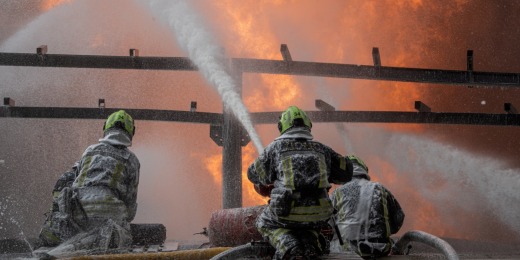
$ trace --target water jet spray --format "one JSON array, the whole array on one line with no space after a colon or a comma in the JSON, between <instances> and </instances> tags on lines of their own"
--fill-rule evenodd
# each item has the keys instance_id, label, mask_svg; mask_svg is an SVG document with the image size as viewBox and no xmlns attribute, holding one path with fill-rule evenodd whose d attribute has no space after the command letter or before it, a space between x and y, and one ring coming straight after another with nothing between
<instances>
[{"instance_id":1,"label":"water jet spray","mask_svg":"<svg viewBox=\"0 0 520 260\"><path fill-rule=\"evenodd\" d=\"M249 135L259 153L263 150L263 146L259 137L254 128L247 109L243 103L241 97L236 88L236 82L227 70L224 54L221 47L214 43L212 35L205 29L200 18L185 1L180 0L172 1L157 0L150 3L152 11L165 16L166 21L171 27L182 49L188 52L189 57L199 69L206 80L216 88L224 103L241 123Z\"/></svg>"}]
</instances>

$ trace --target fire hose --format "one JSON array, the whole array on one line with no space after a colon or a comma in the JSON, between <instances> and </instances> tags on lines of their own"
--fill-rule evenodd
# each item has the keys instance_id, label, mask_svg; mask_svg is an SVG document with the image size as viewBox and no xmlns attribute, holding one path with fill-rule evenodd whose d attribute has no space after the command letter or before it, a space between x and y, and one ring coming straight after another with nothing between
<instances>
[{"instance_id":1,"label":"fire hose","mask_svg":"<svg viewBox=\"0 0 520 260\"><path fill-rule=\"evenodd\" d=\"M394 254L398 254L402 255L410 242L415 242L422 243L439 250L445 255L448 260L459 260L458 256L454 249L445 241L435 236L428 233L421 231L413 230L405 233L394 245L392 250Z\"/></svg>"},{"instance_id":2,"label":"fire hose","mask_svg":"<svg viewBox=\"0 0 520 260\"><path fill-rule=\"evenodd\" d=\"M271 258L275 254L275 250L269 243L265 242L252 242L239 246L235 247L220 253L209 260L233 260L243 258L243 257L254 256L258 258Z\"/></svg>"},{"instance_id":3,"label":"fire hose","mask_svg":"<svg viewBox=\"0 0 520 260\"><path fill-rule=\"evenodd\" d=\"M460 260L454 249L445 241L431 234L421 231L412 230L405 233L394 245L392 250L394 255L404 255L409 243L412 242L422 243L441 251L448 260ZM272 256L274 253L274 249L267 242L253 242L235 247L220 253L209 260L227 260L236 259L249 256L264 257Z\"/></svg>"}]
</instances>

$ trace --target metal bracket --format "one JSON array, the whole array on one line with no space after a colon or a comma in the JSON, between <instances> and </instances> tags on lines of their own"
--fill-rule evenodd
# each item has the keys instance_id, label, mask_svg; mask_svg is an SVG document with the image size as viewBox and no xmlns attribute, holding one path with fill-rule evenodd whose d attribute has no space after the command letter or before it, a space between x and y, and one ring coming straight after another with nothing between
<instances>
[{"instance_id":1,"label":"metal bracket","mask_svg":"<svg viewBox=\"0 0 520 260\"><path fill-rule=\"evenodd\" d=\"M381 60L379 50L377 47L373 47L372 53L374 66L376 69L377 77L380 77L381 73Z\"/></svg>"},{"instance_id":2,"label":"metal bracket","mask_svg":"<svg viewBox=\"0 0 520 260\"><path fill-rule=\"evenodd\" d=\"M467 78L469 82L474 82L473 67L474 61L473 54L473 50L468 50L467 53ZM473 88L472 84L471 86L470 84L469 88Z\"/></svg>"},{"instance_id":3,"label":"metal bracket","mask_svg":"<svg viewBox=\"0 0 520 260\"><path fill-rule=\"evenodd\" d=\"M507 114L516 114L518 113L516 108L511 104L513 103L504 103L504 110L505 110Z\"/></svg>"},{"instance_id":4,"label":"metal bracket","mask_svg":"<svg viewBox=\"0 0 520 260\"><path fill-rule=\"evenodd\" d=\"M133 49L133 48L129 50L129 56L134 57L138 57L139 55L139 49Z\"/></svg>"},{"instance_id":5,"label":"metal bracket","mask_svg":"<svg viewBox=\"0 0 520 260\"><path fill-rule=\"evenodd\" d=\"M219 146L223 146L224 141L223 138L223 126L221 125L210 125L210 138ZM247 145L250 141L250 137L245 130L243 131L242 132L242 137L240 138L240 142L242 147Z\"/></svg>"},{"instance_id":6,"label":"metal bracket","mask_svg":"<svg viewBox=\"0 0 520 260\"><path fill-rule=\"evenodd\" d=\"M100 109L104 109L106 107L105 100L106 99L98 99L98 108Z\"/></svg>"},{"instance_id":7,"label":"metal bracket","mask_svg":"<svg viewBox=\"0 0 520 260\"><path fill-rule=\"evenodd\" d=\"M14 100L9 97L4 97L4 100L3 105L6 106L15 106L15 100Z\"/></svg>"},{"instance_id":8,"label":"metal bracket","mask_svg":"<svg viewBox=\"0 0 520 260\"><path fill-rule=\"evenodd\" d=\"M210 125L210 138L219 146L223 146L222 125Z\"/></svg>"},{"instance_id":9,"label":"metal bracket","mask_svg":"<svg viewBox=\"0 0 520 260\"><path fill-rule=\"evenodd\" d=\"M315 100L315 107L320 110L323 111L333 111L337 110L331 105L320 99L316 99L318 100Z\"/></svg>"},{"instance_id":10,"label":"metal bracket","mask_svg":"<svg viewBox=\"0 0 520 260\"><path fill-rule=\"evenodd\" d=\"M431 112L431 108L427 106L427 105L420 101L415 101L415 106L414 104L415 109L419 112Z\"/></svg>"},{"instance_id":11,"label":"metal bracket","mask_svg":"<svg viewBox=\"0 0 520 260\"><path fill-rule=\"evenodd\" d=\"M36 48L38 49L36 51L38 55L46 55L48 50L48 49L47 45L42 45Z\"/></svg>"},{"instance_id":12,"label":"metal bracket","mask_svg":"<svg viewBox=\"0 0 520 260\"><path fill-rule=\"evenodd\" d=\"M373 47L372 53L374 65L375 67L380 68L381 66L381 62L380 55L378 47Z\"/></svg>"},{"instance_id":13,"label":"metal bracket","mask_svg":"<svg viewBox=\"0 0 520 260\"><path fill-rule=\"evenodd\" d=\"M287 45L285 44L281 44L281 46L280 50L284 61L287 62L291 62L293 61Z\"/></svg>"},{"instance_id":14,"label":"metal bracket","mask_svg":"<svg viewBox=\"0 0 520 260\"><path fill-rule=\"evenodd\" d=\"M4 100L3 105L0 110L0 115L4 116L5 117L11 117L11 112L10 107L14 107L15 105L15 101L12 99L8 97L4 97Z\"/></svg>"}]
</instances>

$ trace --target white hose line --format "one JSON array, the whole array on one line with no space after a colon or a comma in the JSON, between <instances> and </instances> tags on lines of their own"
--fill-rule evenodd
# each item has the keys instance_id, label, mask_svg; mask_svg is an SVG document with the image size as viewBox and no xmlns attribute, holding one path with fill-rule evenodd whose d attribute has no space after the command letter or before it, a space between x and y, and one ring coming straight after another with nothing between
<instances>
[{"instance_id":1,"label":"white hose line","mask_svg":"<svg viewBox=\"0 0 520 260\"><path fill-rule=\"evenodd\" d=\"M406 248L409 243L413 241L414 242L422 243L439 250L446 256L448 260L460 260L455 250L445 241L435 236L428 233L421 231L413 230L407 232L395 243L394 248L397 252L397 254L402 254Z\"/></svg>"}]
</instances>

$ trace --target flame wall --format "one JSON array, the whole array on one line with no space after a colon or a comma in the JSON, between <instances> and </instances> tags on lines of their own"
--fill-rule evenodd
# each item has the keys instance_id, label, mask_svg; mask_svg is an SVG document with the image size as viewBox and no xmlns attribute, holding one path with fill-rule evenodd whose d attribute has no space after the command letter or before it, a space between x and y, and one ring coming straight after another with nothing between
<instances>
[{"instance_id":1,"label":"flame wall","mask_svg":"<svg viewBox=\"0 0 520 260\"><path fill-rule=\"evenodd\" d=\"M466 70L466 50L473 49L475 54L475 70L513 72L518 70L518 62L512 59L519 51L515 46L519 21L512 14L520 8L518 4L512 2L492 3L484 1L335 1L320 5L310 1L272 1L259 4L255 1L220 1L213 6L203 5L198 6L213 23L214 30L223 37L223 42L232 42L227 50L231 57L250 57L266 59L280 59L279 43L288 44L293 60L362 64L372 64L371 47L379 47L383 66L411 67ZM450 178L457 179L457 173L450 177L438 177L452 172L472 171L467 166L457 165L451 168L419 169L415 173L395 168L401 158L391 162L384 154L385 146L396 132L422 136L461 147L471 154L494 158L507 163L506 169L517 168L516 158L518 141L511 137L517 130L513 128L469 126L374 125L350 126L347 130L355 149L348 151L337 143L340 138L330 126L315 126L315 136L339 151L358 153L369 162L376 180L388 185L402 202L408 216L404 230L419 229L446 236L470 239L501 239L506 241L512 237L518 239L518 225L510 227L488 206L483 191L461 188L461 199L454 204L467 200L468 193L473 195L472 207L462 208L452 205L447 205L436 198L446 191ZM421 100L438 112L469 112L502 113L503 103L519 99L519 92L514 89L480 88L408 83L329 79L264 75L248 75L245 79L245 100L252 111L282 110L292 103L312 110L314 99L321 98L343 110L385 110L412 111L414 100ZM276 136L275 127L261 127L268 141ZM398 153L418 159L416 163L425 161L413 151ZM463 178L478 178L485 172L475 172ZM515 194L496 199L519 200ZM425 178L431 183L415 182ZM457 196L455 190L450 190L450 195ZM435 171L448 171L443 175ZM494 192L486 188L485 194ZM439 164L447 163L445 157ZM490 169L498 172L503 169Z\"/></svg>"},{"instance_id":2,"label":"flame wall","mask_svg":"<svg viewBox=\"0 0 520 260\"><path fill-rule=\"evenodd\" d=\"M476 71L516 72L520 70L518 41L520 20L516 18L520 6L514 1L328 1L324 5L313 1L225 1L190 1L203 17L230 57L281 59L280 44L288 44L293 60L372 65L371 48L380 47L382 66L395 66L465 70L467 49L474 49ZM492 184L494 177L511 176L510 182L498 182L506 189L518 181L518 149L520 141L516 136L517 129L504 127L359 124L346 124L347 141L329 124L315 124L313 130L316 139L329 145L342 154L356 153L366 161L374 178L386 185L399 200L407 215L403 230L418 229L438 235L469 239L506 241L519 240L520 229L499 214L518 215L518 210L502 210L508 206L494 205L492 198L514 204L520 201L517 195L507 193L490 196L495 187L477 183L481 177L493 173L487 181ZM212 211L221 208L221 150L208 137L209 127L202 125L137 121L137 134L132 148L141 160L142 170L136 222L164 223L170 239L190 239L206 225ZM0 38L1 52L33 52L38 45L47 44L51 53L106 55L127 55L129 48L138 48L142 56L186 56L179 50L171 32L148 12L143 1L43 1L10 5L4 12L32 13L31 19L16 21L7 29L9 37ZM98 98L105 98L109 107L187 110L191 100L198 101L198 111L221 112L222 106L218 96L198 74L190 72L121 71L69 69L1 67L0 72L1 95L11 97L21 106L64 106L95 107ZM314 99L322 99L342 110L387 110L412 111L414 100L421 100L437 112L473 112L502 113L502 103L520 100L517 89L486 88L339 79L246 74L244 78L243 98L249 111L280 111L293 104L314 111ZM2 209L15 217L27 235L35 235L50 201L50 191L57 177L78 159L85 147L99 139L102 122L95 120L38 120L0 119L1 137L0 159L5 160L1 174ZM245 206L265 203L265 199L256 195L244 175L243 184ZM257 125L265 145L277 136L276 125ZM18 235L18 228L8 219L2 218L0 237ZM250 143L243 151L244 172L257 155ZM465 163L476 157L475 165L492 165L476 168ZM449 153L456 148L460 153Z\"/></svg>"}]
</instances>

